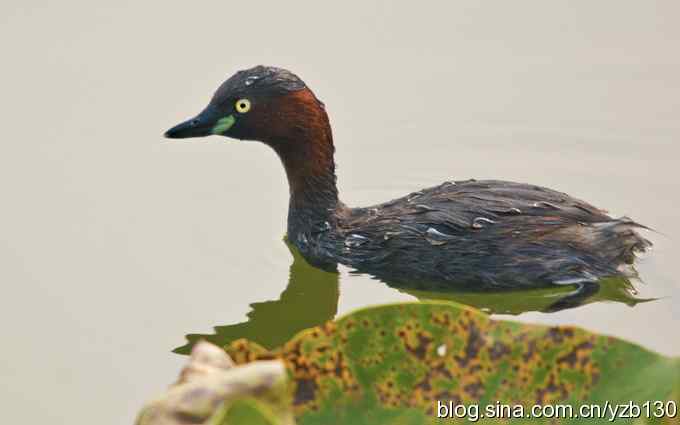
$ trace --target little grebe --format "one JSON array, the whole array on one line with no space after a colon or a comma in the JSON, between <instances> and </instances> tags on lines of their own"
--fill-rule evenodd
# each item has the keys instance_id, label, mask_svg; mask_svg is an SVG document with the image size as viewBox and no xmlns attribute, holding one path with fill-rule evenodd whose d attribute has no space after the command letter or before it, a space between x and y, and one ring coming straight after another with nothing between
<instances>
[{"instance_id":1,"label":"little grebe","mask_svg":"<svg viewBox=\"0 0 680 425\"><path fill-rule=\"evenodd\" d=\"M524 287L597 281L601 277L631 275L636 253L643 251L652 244L633 230L642 226L626 218L615 219L587 203L556 191L533 185L491 180L450 181L382 204L364 208L348 208L339 200L336 182L332 133L325 107L299 77L286 70L272 67L257 66L236 73L219 87L207 107L197 116L168 130L164 135L170 139L220 135L238 139L260 141L272 147L281 159L288 178L290 193L287 231L289 239L309 262L320 267L341 263L393 282L438 282L444 287L454 284L480 288Z\"/></svg>"}]
</instances>

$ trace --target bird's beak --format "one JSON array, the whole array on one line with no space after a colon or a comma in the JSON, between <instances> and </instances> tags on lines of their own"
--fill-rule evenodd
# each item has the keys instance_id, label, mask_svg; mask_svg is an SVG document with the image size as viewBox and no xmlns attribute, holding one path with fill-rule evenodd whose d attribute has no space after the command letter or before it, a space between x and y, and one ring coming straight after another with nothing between
<instances>
[{"instance_id":1,"label":"bird's beak","mask_svg":"<svg viewBox=\"0 0 680 425\"><path fill-rule=\"evenodd\" d=\"M213 108L208 107L195 117L179 124L166 131L164 137L177 139L182 138L186 138L203 137L214 134L222 134L228 130L235 121L232 115L225 117L220 117Z\"/></svg>"}]
</instances>

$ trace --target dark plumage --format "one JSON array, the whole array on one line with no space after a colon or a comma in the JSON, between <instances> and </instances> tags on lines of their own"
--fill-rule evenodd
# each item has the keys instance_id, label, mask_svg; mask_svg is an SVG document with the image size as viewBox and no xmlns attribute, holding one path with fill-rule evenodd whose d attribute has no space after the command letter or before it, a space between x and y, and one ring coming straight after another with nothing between
<instances>
[{"instance_id":1,"label":"dark plumage","mask_svg":"<svg viewBox=\"0 0 680 425\"><path fill-rule=\"evenodd\" d=\"M632 230L639 225L628 219L613 219L593 206L562 193L536 186L502 181L470 181L448 182L375 207L350 210L349 216L341 221L341 229L355 252L347 255L340 254L341 261L394 281L450 281L471 286L498 287L534 286L540 283L572 283L628 273L636 252L644 250L650 243Z\"/></svg>"},{"instance_id":2,"label":"dark plumage","mask_svg":"<svg viewBox=\"0 0 680 425\"><path fill-rule=\"evenodd\" d=\"M499 181L466 181L448 182L373 207L349 208L339 201L336 184L332 134L324 106L296 75L277 68L259 66L238 73L222 84L205 110L198 116L169 130L165 135L172 138L195 137L216 134L247 140L259 140L272 147L282 160L290 186L288 237L310 263L320 266L342 263L389 281L408 286L438 286L463 285L473 288L530 287L551 284L565 284L594 281L605 276L631 276L636 253L643 251L652 244L635 232L640 226L628 218L615 219L591 205L562 193L532 185Z\"/></svg>"}]
</instances>

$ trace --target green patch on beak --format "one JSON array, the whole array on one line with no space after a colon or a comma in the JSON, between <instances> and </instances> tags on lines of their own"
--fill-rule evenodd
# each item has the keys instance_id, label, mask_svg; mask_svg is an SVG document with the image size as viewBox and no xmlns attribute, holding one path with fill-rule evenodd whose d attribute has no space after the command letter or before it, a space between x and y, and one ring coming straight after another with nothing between
<instances>
[{"instance_id":1,"label":"green patch on beak","mask_svg":"<svg viewBox=\"0 0 680 425\"><path fill-rule=\"evenodd\" d=\"M213 135L221 135L223 134L232 127L236 120L232 114L223 118L219 119L211 131Z\"/></svg>"}]
</instances>

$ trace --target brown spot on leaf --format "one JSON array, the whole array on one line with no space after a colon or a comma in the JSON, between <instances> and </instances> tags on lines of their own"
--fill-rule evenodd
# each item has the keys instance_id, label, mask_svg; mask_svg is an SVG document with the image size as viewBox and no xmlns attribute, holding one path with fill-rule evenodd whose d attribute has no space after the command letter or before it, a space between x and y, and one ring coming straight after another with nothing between
<instances>
[{"instance_id":1,"label":"brown spot on leaf","mask_svg":"<svg viewBox=\"0 0 680 425\"><path fill-rule=\"evenodd\" d=\"M489 356L492 361L498 361L502 357L511 353L511 351L508 345L503 343L499 341L495 341L489 350Z\"/></svg>"},{"instance_id":2,"label":"brown spot on leaf","mask_svg":"<svg viewBox=\"0 0 680 425\"><path fill-rule=\"evenodd\" d=\"M293 401L294 405L300 405L314 400L316 396L316 392L318 388L316 382L312 379L299 379L296 386Z\"/></svg>"},{"instance_id":3,"label":"brown spot on leaf","mask_svg":"<svg viewBox=\"0 0 680 425\"><path fill-rule=\"evenodd\" d=\"M457 355L454 357L457 361L460 367L467 367L470 362L477 357L481 349L484 345L484 340L479 329L473 321L468 321L468 334L463 355ZM467 310L466 313L470 313Z\"/></svg>"},{"instance_id":4,"label":"brown spot on leaf","mask_svg":"<svg viewBox=\"0 0 680 425\"><path fill-rule=\"evenodd\" d=\"M480 399L484 394L484 387L480 379L476 381L468 384L463 387L464 391L474 400Z\"/></svg>"}]
</instances>

